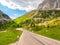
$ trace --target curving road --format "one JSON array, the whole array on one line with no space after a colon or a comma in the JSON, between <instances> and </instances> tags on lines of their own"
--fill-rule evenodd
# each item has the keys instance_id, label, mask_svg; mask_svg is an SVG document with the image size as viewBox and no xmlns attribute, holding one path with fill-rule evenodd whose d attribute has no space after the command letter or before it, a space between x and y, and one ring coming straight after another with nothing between
<instances>
[{"instance_id":1,"label":"curving road","mask_svg":"<svg viewBox=\"0 0 60 45\"><path fill-rule=\"evenodd\" d=\"M54 40L40 35L35 34L26 30L23 30L22 36L20 37L19 41L11 45L60 45L60 41Z\"/></svg>"}]
</instances>

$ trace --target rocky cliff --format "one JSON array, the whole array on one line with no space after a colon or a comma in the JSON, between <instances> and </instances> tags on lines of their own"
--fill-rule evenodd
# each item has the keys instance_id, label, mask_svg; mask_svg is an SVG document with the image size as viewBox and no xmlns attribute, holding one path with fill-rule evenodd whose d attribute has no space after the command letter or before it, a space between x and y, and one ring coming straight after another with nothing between
<instances>
[{"instance_id":1,"label":"rocky cliff","mask_svg":"<svg viewBox=\"0 0 60 45\"><path fill-rule=\"evenodd\" d=\"M47 10L58 9L59 11L60 7L60 0L44 0L40 5L39 3L38 10Z\"/></svg>"}]
</instances>

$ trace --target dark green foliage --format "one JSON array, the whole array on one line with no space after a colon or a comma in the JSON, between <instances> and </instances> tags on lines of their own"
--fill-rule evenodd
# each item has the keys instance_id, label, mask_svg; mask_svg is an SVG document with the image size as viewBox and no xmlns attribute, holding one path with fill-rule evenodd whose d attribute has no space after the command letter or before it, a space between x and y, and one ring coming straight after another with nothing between
<instances>
[{"instance_id":1,"label":"dark green foliage","mask_svg":"<svg viewBox=\"0 0 60 45\"><path fill-rule=\"evenodd\" d=\"M13 21L3 21L5 22L0 22L0 28L1 30L5 30L8 29L6 30L14 29L19 27L20 26Z\"/></svg>"},{"instance_id":2,"label":"dark green foliage","mask_svg":"<svg viewBox=\"0 0 60 45\"><path fill-rule=\"evenodd\" d=\"M0 25L0 29L3 30L7 23L8 22L4 20L3 23L1 20Z\"/></svg>"},{"instance_id":3,"label":"dark green foliage","mask_svg":"<svg viewBox=\"0 0 60 45\"><path fill-rule=\"evenodd\" d=\"M0 21L0 29L2 29L2 23Z\"/></svg>"},{"instance_id":4,"label":"dark green foliage","mask_svg":"<svg viewBox=\"0 0 60 45\"><path fill-rule=\"evenodd\" d=\"M42 28L38 26L34 26L36 27L31 27L31 29L29 30L34 31L32 30L37 31L38 31Z\"/></svg>"},{"instance_id":5,"label":"dark green foliage","mask_svg":"<svg viewBox=\"0 0 60 45\"><path fill-rule=\"evenodd\" d=\"M7 22L6 26L3 28L8 29L14 29L19 27L20 26L13 21L8 21L10 22Z\"/></svg>"}]
</instances>

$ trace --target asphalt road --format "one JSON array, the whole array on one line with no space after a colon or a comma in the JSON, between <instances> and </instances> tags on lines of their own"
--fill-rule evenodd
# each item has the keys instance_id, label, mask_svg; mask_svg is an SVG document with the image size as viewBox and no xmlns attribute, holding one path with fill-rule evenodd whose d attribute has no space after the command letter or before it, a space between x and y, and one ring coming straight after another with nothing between
<instances>
[{"instance_id":1,"label":"asphalt road","mask_svg":"<svg viewBox=\"0 0 60 45\"><path fill-rule=\"evenodd\" d=\"M19 40L20 41L18 41L15 43L11 45L60 45L60 41L59 41L49 38L39 35L33 33L26 30L23 30L23 32Z\"/></svg>"}]
</instances>

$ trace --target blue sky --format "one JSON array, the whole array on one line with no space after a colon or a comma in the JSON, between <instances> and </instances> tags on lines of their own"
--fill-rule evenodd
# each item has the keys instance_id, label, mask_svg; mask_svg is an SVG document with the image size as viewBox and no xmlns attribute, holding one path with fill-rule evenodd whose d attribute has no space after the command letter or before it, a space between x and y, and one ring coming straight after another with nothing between
<instances>
[{"instance_id":1,"label":"blue sky","mask_svg":"<svg viewBox=\"0 0 60 45\"><path fill-rule=\"evenodd\" d=\"M43 0L0 0L0 10L4 12L4 13L8 15L13 19L14 19L25 14L26 13L37 8L38 6Z\"/></svg>"},{"instance_id":2,"label":"blue sky","mask_svg":"<svg viewBox=\"0 0 60 45\"><path fill-rule=\"evenodd\" d=\"M14 19L26 13L26 11L24 10L17 10L19 9L14 10L7 7L0 4L0 10L4 12L4 13L8 15L13 19Z\"/></svg>"}]
</instances>

